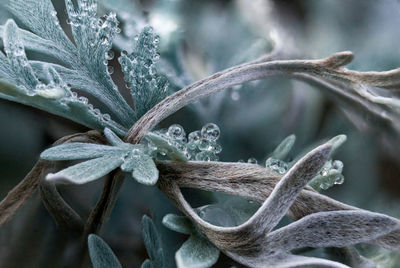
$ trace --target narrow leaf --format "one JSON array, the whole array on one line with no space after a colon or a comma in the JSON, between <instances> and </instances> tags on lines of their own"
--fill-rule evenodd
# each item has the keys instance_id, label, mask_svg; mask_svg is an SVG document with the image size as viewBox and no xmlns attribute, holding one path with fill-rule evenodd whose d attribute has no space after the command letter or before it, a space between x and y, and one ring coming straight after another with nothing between
<instances>
[{"instance_id":1,"label":"narrow leaf","mask_svg":"<svg viewBox=\"0 0 400 268\"><path fill-rule=\"evenodd\" d=\"M295 142L296 138L296 136L295 135L291 135L287 137L279 144L271 155L272 158L284 160L287 156L291 150Z\"/></svg>"},{"instance_id":2,"label":"narrow leaf","mask_svg":"<svg viewBox=\"0 0 400 268\"><path fill-rule=\"evenodd\" d=\"M114 154L106 155L102 157L94 159L84 162L78 164L67 168L54 174L49 173L46 177L47 181L48 180L64 183L81 184L87 183L92 181L98 179L107 174L121 165L123 161L123 154Z\"/></svg>"},{"instance_id":3,"label":"narrow leaf","mask_svg":"<svg viewBox=\"0 0 400 268\"><path fill-rule=\"evenodd\" d=\"M119 146L125 143L113 132L108 128L105 128L104 130L104 134L110 144L115 146Z\"/></svg>"},{"instance_id":4,"label":"narrow leaf","mask_svg":"<svg viewBox=\"0 0 400 268\"><path fill-rule=\"evenodd\" d=\"M210 267L216 263L219 257L219 250L204 237L199 234L194 234L188 239L176 253L175 257L178 268L206 268Z\"/></svg>"},{"instance_id":5,"label":"narrow leaf","mask_svg":"<svg viewBox=\"0 0 400 268\"><path fill-rule=\"evenodd\" d=\"M400 221L385 215L366 211L333 211L331 212L321 212L312 214L301 219L285 227L279 229L269 234L267 238L268 244L276 246L282 250L290 250L305 247L342 247L352 245L363 242L368 242L385 235L397 229L400 229Z\"/></svg>"},{"instance_id":6,"label":"narrow leaf","mask_svg":"<svg viewBox=\"0 0 400 268\"><path fill-rule=\"evenodd\" d=\"M168 214L163 218L162 222L166 227L174 231L185 234L191 234L195 232L195 228L193 224L190 220L190 219L184 216L180 216L172 214Z\"/></svg>"},{"instance_id":7,"label":"narrow leaf","mask_svg":"<svg viewBox=\"0 0 400 268\"><path fill-rule=\"evenodd\" d=\"M148 254L150 258L154 263L155 267L159 268L163 267L164 257L163 249L162 248L162 244L157 230L153 222L149 217L145 215L142 219L142 234L145 246Z\"/></svg>"},{"instance_id":8,"label":"narrow leaf","mask_svg":"<svg viewBox=\"0 0 400 268\"><path fill-rule=\"evenodd\" d=\"M149 259L147 259L142 263L141 268L156 268L153 264Z\"/></svg>"},{"instance_id":9,"label":"narrow leaf","mask_svg":"<svg viewBox=\"0 0 400 268\"><path fill-rule=\"evenodd\" d=\"M145 154L141 153L140 153L130 159L133 168L132 175L133 178L140 183L147 185L155 185L158 179L159 173L159 172L152 158Z\"/></svg>"},{"instance_id":10,"label":"narrow leaf","mask_svg":"<svg viewBox=\"0 0 400 268\"><path fill-rule=\"evenodd\" d=\"M99 236L92 234L90 234L88 238L88 244L90 257L93 267L94 268L122 268L122 267L117 258L111 249Z\"/></svg>"},{"instance_id":11,"label":"narrow leaf","mask_svg":"<svg viewBox=\"0 0 400 268\"><path fill-rule=\"evenodd\" d=\"M331 151L331 144L324 144L311 151L302 158L289 170L277 184L271 194L263 204L261 208L257 212L242 228L246 228L248 226L263 226L262 230L257 230L263 233L268 232L274 227L287 212L295 200L305 186L317 173L322 167L326 161Z\"/></svg>"},{"instance_id":12,"label":"narrow leaf","mask_svg":"<svg viewBox=\"0 0 400 268\"><path fill-rule=\"evenodd\" d=\"M101 157L112 154L120 154L127 153L127 151L123 149L113 146L85 143L68 143L59 145L46 150L40 154L40 158L53 161L66 160L70 160L87 159Z\"/></svg>"},{"instance_id":13,"label":"narrow leaf","mask_svg":"<svg viewBox=\"0 0 400 268\"><path fill-rule=\"evenodd\" d=\"M165 138L163 136L153 132L150 132L146 134L145 138L155 145L158 148L162 148L166 150L167 151L167 155L173 160L180 161L186 161L188 160L185 154L176 147L174 146Z\"/></svg>"}]
</instances>

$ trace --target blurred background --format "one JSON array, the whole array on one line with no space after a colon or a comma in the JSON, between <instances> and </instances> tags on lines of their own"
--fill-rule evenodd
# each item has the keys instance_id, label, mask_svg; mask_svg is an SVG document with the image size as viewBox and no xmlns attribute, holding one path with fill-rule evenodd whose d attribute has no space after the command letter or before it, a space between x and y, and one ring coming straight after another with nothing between
<instances>
[{"instance_id":1,"label":"blurred background","mask_svg":"<svg viewBox=\"0 0 400 268\"><path fill-rule=\"evenodd\" d=\"M149 24L161 35L160 47L161 53L160 69L170 80L171 92L218 71L256 58L277 48L284 58L322 58L336 52L349 50L355 53L355 59L347 68L362 71L380 71L398 68L400 64L398 45L400 41L400 2L393 0L376 1L372 0L287 0L202 0L160 0L144 1L122 0L103 0L100 6L99 14L113 10L121 21L122 35L115 40L115 53L131 49L134 37L144 25ZM160 129L175 123L182 125L187 133L199 129L208 122L216 123L221 129L220 143L223 148L219 160L235 162L253 157L262 165L270 152L288 135L295 134L297 138L291 158L326 139L345 133L348 139L335 156L344 163L344 183L333 187L323 193L345 203L400 218L400 167L399 140L395 135L386 135L387 130L375 122L358 121L348 115L348 107L337 106L336 101L310 85L282 77L275 77L229 89L187 107L162 122ZM37 160L40 153L58 139L69 134L87 131L87 129L61 118L22 105L0 100L0 199L4 197L29 171ZM168 230L160 222L166 213L179 213L165 196L154 187L147 187L126 178L114 210L100 234L115 252L124 267L139 267L147 255L142 242L140 221L144 213L152 217L161 235L169 265L174 266L174 254L187 237ZM0 267L72 267L75 252L69 247L71 239L59 232L36 193L18 213L16 217L0 229ZM86 185L59 187L61 194L82 217L87 217L102 192L103 179ZM369 250L370 256L379 259L381 267L398 267L400 256L377 249ZM186 191L186 197L195 205L213 202L219 198L204 192ZM66 33L70 33L63 1L53 0ZM126 91L116 59L110 63L115 67L114 79L120 86L122 92ZM239 266L221 254L217 267ZM0 8L0 24L11 16L6 9ZM41 59L41 55L28 53L29 59Z\"/></svg>"}]
</instances>

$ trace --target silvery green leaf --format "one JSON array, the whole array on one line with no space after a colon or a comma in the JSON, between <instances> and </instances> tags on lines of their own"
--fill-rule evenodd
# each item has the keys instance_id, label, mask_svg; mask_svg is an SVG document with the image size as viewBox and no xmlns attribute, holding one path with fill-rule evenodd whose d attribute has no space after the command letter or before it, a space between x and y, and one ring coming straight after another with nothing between
<instances>
[{"instance_id":1,"label":"silvery green leaf","mask_svg":"<svg viewBox=\"0 0 400 268\"><path fill-rule=\"evenodd\" d=\"M105 128L104 130L104 134L109 143L114 146L121 146L125 144L117 135L108 128Z\"/></svg>"},{"instance_id":2,"label":"silvery green leaf","mask_svg":"<svg viewBox=\"0 0 400 268\"><path fill-rule=\"evenodd\" d=\"M217 248L203 236L199 234L193 234L181 247L175 254L175 258L178 268L206 268L210 267L216 263L219 257L219 249Z\"/></svg>"},{"instance_id":3,"label":"silvery green leaf","mask_svg":"<svg viewBox=\"0 0 400 268\"><path fill-rule=\"evenodd\" d=\"M145 154L140 152L136 155L133 151L131 154L132 157L124 161L129 161L129 163L125 169L128 170L132 167L132 177L140 183L147 185L155 185L158 179L159 172L152 158ZM120 168L124 170L122 166Z\"/></svg>"},{"instance_id":4,"label":"silvery green leaf","mask_svg":"<svg viewBox=\"0 0 400 268\"><path fill-rule=\"evenodd\" d=\"M158 232L153 222L149 217L145 215L142 219L142 234L144 242L146 249L151 261L155 268L161 268L163 267L164 259L164 255L162 247L162 245Z\"/></svg>"},{"instance_id":5,"label":"silvery green leaf","mask_svg":"<svg viewBox=\"0 0 400 268\"><path fill-rule=\"evenodd\" d=\"M123 159L124 153L117 152L119 153L112 153L105 155L101 157L90 160L72 166L53 174L51 173L46 176L46 179L51 181L64 183L81 184L87 183L100 178L118 167L123 163Z\"/></svg>"},{"instance_id":6,"label":"silvery green leaf","mask_svg":"<svg viewBox=\"0 0 400 268\"><path fill-rule=\"evenodd\" d=\"M157 51L159 40L159 36L156 35L151 27L145 27L138 36L137 41L135 41L134 51L130 54L124 53L118 59L121 65L124 75L125 80L130 89L131 94L134 101L138 119L166 96L167 92L168 82L165 77L157 75L155 64L160 57Z\"/></svg>"},{"instance_id":7,"label":"silvery green leaf","mask_svg":"<svg viewBox=\"0 0 400 268\"><path fill-rule=\"evenodd\" d=\"M122 268L122 267L117 258L110 247L98 236L94 234L90 234L88 238L89 255L93 266L93 268Z\"/></svg>"},{"instance_id":8,"label":"silvery green leaf","mask_svg":"<svg viewBox=\"0 0 400 268\"><path fill-rule=\"evenodd\" d=\"M155 146L159 149L165 149L165 150L167 154L172 160L183 161L187 161L188 159L185 154L181 151L175 146L165 137L161 134L159 134L154 132L150 132L146 134L145 138L149 141Z\"/></svg>"},{"instance_id":9,"label":"silvery green leaf","mask_svg":"<svg viewBox=\"0 0 400 268\"><path fill-rule=\"evenodd\" d=\"M118 154L128 153L126 149L125 150L117 147L104 145L85 143L66 143L48 149L41 153L40 158L47 160L55 161L64 160L73 160L95 158L102 157L106 155L113 154L113 155Z\"/></svg>"},{"instance_id":10,"label":"silvery green leaf","mask_svg":"<svg viewBox=\"0 0 400 268\"><path fill-rule=\"evenodd\" d=\"M11 0L10 7L14 14L35 33L30 33L24 30L15 31L22 35L21 43L26 45L28 49L39 50L60 60L62 65L50 64L60 75L64 82L70 84L75 88L86 92L95 97L107 106L107 110L117 122L125 128L131 127L135 119L135 113L118 91L107 70L107 65L103 63L107 61L106 53L110 49L113 36L117 31L117 22L115 16L109 15L101 26L88 23L97 20L95 10L97 6L94 1L80 1L76 10L71 1L67 1L68 11L71 17L76 46L66 37L59 24L56 13L50 0L31 1ZM32 67L37 72L37 76L42 78L47 68L43 63L35 62ZM15 79L19 77L19 73L12 75L2 75L10 81L18 85L22 84ZM80 122L79 115L70 115L69 118L74 117L74 121ZM82 23L78 25L75 20L82 16ZM77 29L80 25L84 25L87 30ZM4 68L0 65L0 74ZM103 124L101 129L108 125Z\"/></svg>"},{"instance_id":11,"label":"silvery green leaf","mask_svg":"<svg viewBox=\"0 0 400 268\"><path fill-rule=\"evenodd\" d=\"M266 256L265 260L259 261L261 260L256 260L258 265L262 263L267 267L281 268L300 267L318 267L341 268L350 268L349 266L342 264L338 262L327 260L319 258L299 256L290 254L281 253L274 256ZM252 260L249 260L250 264Z\"/></svg>"},{"instance_id":12,"label":"silvery green leaf","mask_svg":"<svg viewBox=\"0 0 400 268\"><path fill-rule=\"evenodd\" d=\"M285 251L305 247L342 247L370 241L387 234L397 229L400 229L400 225L399 221L391 217L381 214L365 211L353 211L340 211L322 212L311 214L289 225L279 229L269 234L266 243L273 245L278 248Z\"/></svg>"},{"instance_id":13,"label":"silvery green leaf","mask_svg":"<svg viewBox=\"0 0 400 268\"><path fill-rule=\"evenodd\" d=\"M110 128L116 133L121 136L125 135L127 129L112 120L105 120L105 117L101 113L96 115L95 110L89 108L87 104L83 102L79 99L66 97L61 99L65 102L63 104L60 99L55 99L51 96L47 96L44 94L31 96L27 95L26 90L16 86L11 81L0 79L0 97L37 108L47 111L53 114L61 116L86 126L93 129L102 130L106 127Z\"/></svg>"},{"instance_id":14,"label":"silvery green leaf","mask_svg":"<svg viewBox=\"0 0 400 268\"><path fill-rule=\"evenodd\" d=\"M44 39L33 33L23 29L18 29L18 34L26 50L36 51L56 58L65 62L69 66L74 63L72 61L68 63L68 59L71 59L71 53L68 51L60 50L60 46L52 40L48 40ZM0 39L3 37L4 26L0 25Z\"/></svg>"},{"instance_id":15,"label":"silvery green leaf","mask_svg":"<svg viewBox=\"0 0 400 268\"><path fill-rule=\"evenodd\" d=\"M6 23L4 31L4 36L3 40L4 44L4 49L6 53L9 63L9 65L14 73L18 74L15 79L18 84L24 86L28 94L33 94L33 89L37 86L39 82L34 73L33 70L29 64L25 52L24 47L19 37L18 32L18 28L14 21L10 19Z\"/></svg>"},{"instance_id":16,"label":"silvery green leaf","mask_svg":"<svg viewBox=\"0 0 400 268\"><path fill-rule=\"evenodd\" d=\"M282 178L276 185L274 189L270 195L253 217L242 226L242 229L249 225L257 226L258 225L263 226L265 232L269 232L280 220L287 212L301 191L309 181L313 178L326 162L331 150L331 144L324 144L314 149L299 160Z\"/></svg>"},{"instance_id":17,"label":"silvery green leaf","mask_svg":"<svg viewBox=\"0 0 400 268\"><path fill-rule=\"evenodd\" d=\"M9 4L10 10L28 27L37 35L46 40L51 40L51 43L56 43L58 48L71 54L74 54L75 49L72 43L63 31L58 21L56 14L57 14L50 0L11 0Z\"/></svg>"},{"instance_id":18,"label":"silvery green leaf","mask_svg":"<svg viewBox=\"0 0 400 268\"><path fill-rule=\"evenodd\" d=\"M190 220L190 219L185 216L180 216L172 214L168 214L166 215L165 215L162 221L163 225L172 230L176 232L182 233L185 234L191 234L195 232L195 227L191 221Z\"/></svg>"},{"instance_id":19,"label":"silvery green leaf","mask_svg":"<svg viewBox=\"0 0 400 268\"><path fill-rule=\"evenodd\" d=\"M153 264L149 259L147 259L142 263L141 268L156 268Z\"/></svg>"},{"instance_id":20,"label":"silvery green leaf","mask_svg":"<svg viewBox=\"0 0 400 268\"><path fill-rule=\"evenodd\" d=\"M327 142L332 145L332 149L331 154L332 156L340 146L347 140L347 136L343 134L334 137Z\"/></svg>"},{"instance_id":21,"label":"silvery green leaf","mask_svg":"<svg viewBox=\"0 0 400 268\"><path fill-rule=\"evenodd\" d=\"M276 147L276 148L273 152L270 157L277 159L279 159L284 160L287 156L291 150L295 142L296 138L296 136L295 135L291 135L287 137Z\"/></svg>"}]
</instances>

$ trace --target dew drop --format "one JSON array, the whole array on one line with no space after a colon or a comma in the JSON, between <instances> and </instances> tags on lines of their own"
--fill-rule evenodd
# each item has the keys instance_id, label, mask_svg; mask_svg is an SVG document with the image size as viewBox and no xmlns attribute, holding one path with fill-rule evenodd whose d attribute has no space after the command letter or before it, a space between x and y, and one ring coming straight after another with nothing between
<instances>
[{"instance_id":1,"label":"dew drop","mask_svg":"<svg viewBox=\"0 0 400 268\"><path fill-rule=\"evenodd\" d=\"M216 124L212 123L207 123L201 130L201 136L205 139L212 141L214 141L218 139L220 134L220 130L219 128Z\"/></svg>"},{"instance_id":2,"label":"dew drop","mask_svg":"<svg viewBox=\"0 0 400 268\"><path fill-rule=\"evenodd\" d=\"M257 164L258 163L257 159L256 159L252 157L253 158L249 158L247 162L248 163L253 164Z\"/></svg>"},{"instance_id":3,"label":"dew drop","mask_svg":"<svg viewBox=\"0 0 400 268\"><path fill-rule=\"evenodd\" d=\"M112 60L114 57L114 52L111 50L109 50L109 51L105 53L105 58L108 60Z\"/></svg>"},{"instance_id":4,"label":"dew drop","mask_svg":"<svg viewBox=\"0 0 400 268\"><path fill-rule=\"evenodd\" d=\"M110 115L108 114L103 114L103 120L106 121L110 121L111 119Z\"/></svg>"},{"instance_id":5,"label":"dew drop","mask_svg":"<svg viewBox=\"0 0 400 268\"><path fill-rule=\"evenodd\" d=\"M87 103L88 105L88 99L85 97L79 97L79 101L86 105Z\"/></svg>"},{"instance_id":6,"label":"dew drop","mask_svg":"<svg viewBox=\"0 0 400 268\"><path fill-rule=\"evenodd\" d=\"M199 131L193 131L195 132L191 132L188 136L188 142L196 142L200 140L201 136L201 132Z\"/></svg>"},{"instance_id":7,"label":"dew drop","mask_svg":"<svg viewBox=\"0 0 400 268\"><path fill-rule=\"evenodd\" d=\"M185 132L182 126L181 126L177 124L173 124L168 128L167 135L173 139L180 140L184 138L185 136Z\"/></svg>"},{"instance_id":8,"label":"dew drop","mask_svg":"<svg viewBox=\"0 0 400 268\"><path fill-rule=\"evenodd\" d=\"M211 149L212 147L210 145L210 141L206 139L202 138L201 138L198 143L198 145L197 145L199 150L203 151L207 151Z\"/></svg>"},{"instance_id":9,"label":"dew drop","mask_svg":"<svg viewBox=\"0 0 400 268\"><path fill-rule=\"evenodd\" d=\"M112 74L114 73L114 68L112 66L108 66L107 69L107 73L111 75Z\"/></svg>"},{"instance_id":10,"label":"dew drop","mask_svg":"<svg viewBox=\"0 0 400 268\"><path fill-rule=\"evenodd\" d=\"M272 158L268 158L265 164L266 168L268 168L277 172L280 174L283 174L287 172L288 166L285 162L278 159Z\"/></svg>"}]
</instances>

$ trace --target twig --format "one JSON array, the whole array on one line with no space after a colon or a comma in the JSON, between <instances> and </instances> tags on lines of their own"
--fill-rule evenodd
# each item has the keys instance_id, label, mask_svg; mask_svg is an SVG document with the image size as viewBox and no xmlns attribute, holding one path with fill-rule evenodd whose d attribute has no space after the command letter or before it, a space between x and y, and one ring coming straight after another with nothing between
<instances>
[{"instance_id":1,"label":"twig","mask_svg":"<svg viewBox=\"0 0 400 268\"><path fill-rule=\"evenodd\" d=\"M59 228L66 230L72 231L75 233L81 233L83 230L83 222L81 218L64 200L57 190L56 186L52 183L42 179L40 182L39 187L42 200L46 208L50 214L53 218Z\"/></svg>"},{"instance_id":2,"label":"twig","mask_svg":"<svg viewBox=\"0 0 400 268\"><path fill-rule=\"evenodd\" d=\"M0 206L0 227L7 221L11 219L16 212L31 195L33 194L37 187L40 179L43 174L43 171L49 169L49 162L47 161L39 160L32 169L22 181L9 192L5 198L1 201ZM55 142L54 145L57 145L68 142L81 142L100 143L104 143L105 141L104 137L97 131L89 131L89 132L70 135L62 138Z\"/></svg>"},{"instance_id":3,"label":"twig","mask_svg":"<svg viewBox=\"0 0 400 268\"><path fill-rule=\"evenodd\" d=\"M16 212L24 203L28 199L29 199L36 189L38 184L38 178L42 175L42 170L47 168L49 164L47 161L39 160L32 169L21 182L10 191L5 198L1 201L0 206L0 227L6 222L12 218Z\"/></svg>"}]
</instances>

